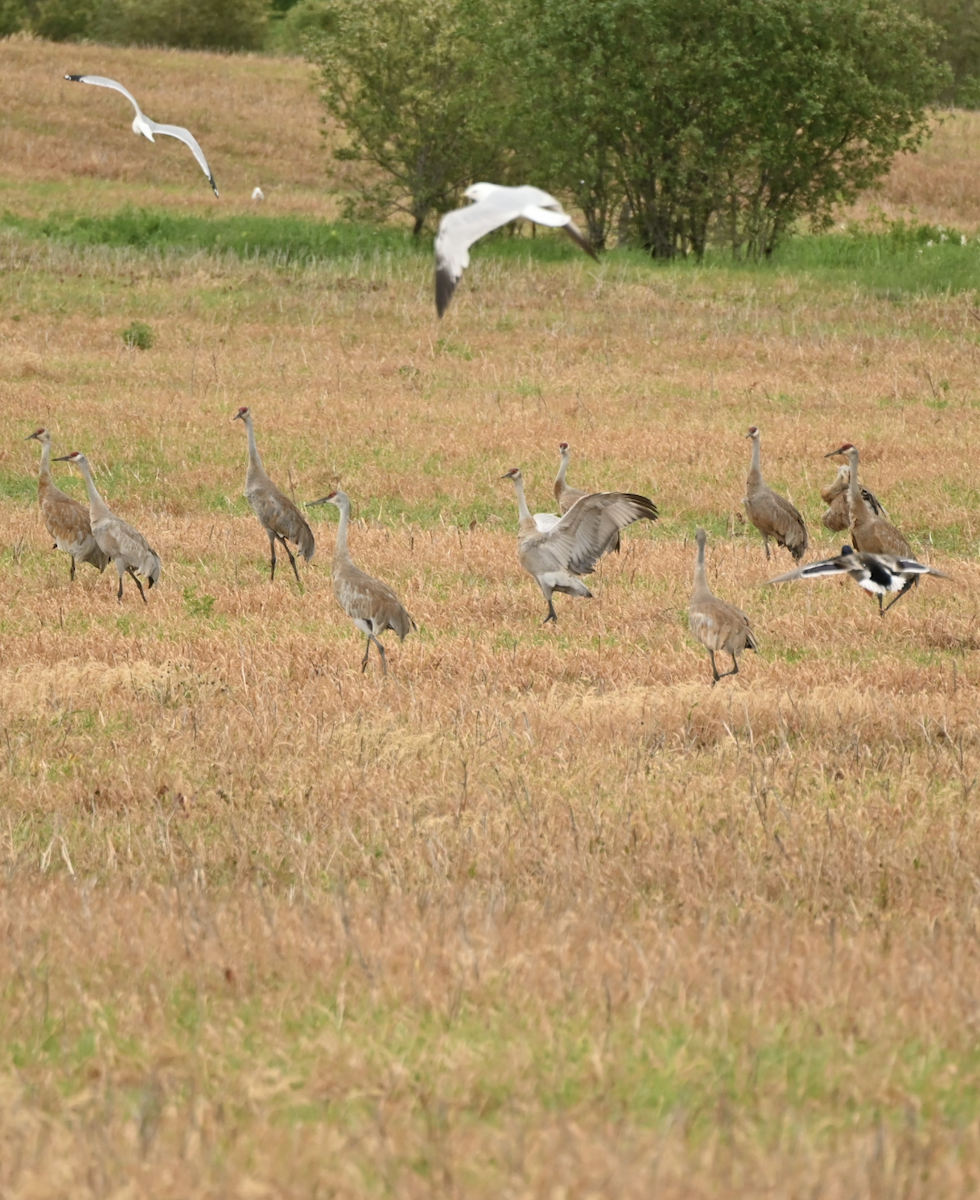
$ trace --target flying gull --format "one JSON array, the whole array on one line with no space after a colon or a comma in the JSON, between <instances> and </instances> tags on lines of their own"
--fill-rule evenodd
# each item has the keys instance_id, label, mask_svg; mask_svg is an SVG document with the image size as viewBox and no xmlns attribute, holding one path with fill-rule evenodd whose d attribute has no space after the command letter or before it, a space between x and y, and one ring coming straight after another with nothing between
<instances>
[{"instance_id":1,"label":"flying gull","mask_svg":"<svg viewBox=\"0 0 980 1200\"><path fill-rule=\"evenodd\" d=\"M214 179L203 152L198 142L188 130L182 127L157 123L145 116L132 94L121 84L109 78L93 75L73 75L69 74L64 76L66 80L104 87L118 91L128 99L134 107L136 114L132 124L133 131L144 136L153 143L155 133L174 137L188 146L207 177L216 197L219 195Z\"/></svg>"},{"instance_id":2,"label":"flying gull","mask_svg":"<svg viewBox=\"0 0 980 1200\"><path fill-rule=\"evenodd\" d=\"M435 243L435 285L437 313L440 318L448 306L458 282L470 261L468 252L471 245L493 230L521 217L545 226L562 227L577 244L593 258L597 258L593 247L562 208L559 202L547 192L532 186L508 187L480 181L470 186L463 194L474 203L448 213L442 217Z\"/></svg>"}]
</instances>

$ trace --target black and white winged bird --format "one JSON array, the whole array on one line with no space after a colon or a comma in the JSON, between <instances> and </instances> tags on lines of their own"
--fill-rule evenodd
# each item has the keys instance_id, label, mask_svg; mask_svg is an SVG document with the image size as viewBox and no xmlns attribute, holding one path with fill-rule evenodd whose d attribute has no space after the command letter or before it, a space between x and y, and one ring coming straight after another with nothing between
<instances>
[{"instance_id":1,"label":"black and white winged bird","mask_svg":"<svg viewBox=\"0 0 980 1200\"><path fill-rule=\"evenodd\" d=\"M518 218L523 218L545 226L561 228L592 258L597 259L595 250L554 197L541 189L531 186L508 187L479 181L467 188L464 195L474 203L445 214L441 219L435 243L435 292L437 312L440 318L449 305L457 284L470 261L468 252L471 245L490 232Z\"/></svg>"},{"instance_id":2,"label":"black and white winged bird","mask_svg":"<svg viewBox=\"0 0 980 1200\"><path fill-rule=\"evenodd\" d=\"M808 578L848 575L862 588L877 597L881 616L896 603L917 581L922 574L948 579L950 575L918 562L912 558L856 552L848 545L843 545L840 556L807 564L795 570L768 580L770 584ZM882 603L883 596L896 593L887 606Z\"/></svg>"},{"instance_id":3,"label":"black and white winged bird","mask_svg":"<svg viewBox=\"0 0 980 1200\"><path fill-rule=\"evenodd\" d=\"M133 95L120 83L108 78L95 75L75 75L69 74L64 77L68 81L84 83L107 88L117 91L127 98L134 107L136 115L132 124L133 133L141 134L153 143L155 133L177 138L189 147L208 180L217 198L219 194L214 178L201 147L194 137L186 128L158 123L147 117L142 111Z\"/></svg>"}]
</instances>

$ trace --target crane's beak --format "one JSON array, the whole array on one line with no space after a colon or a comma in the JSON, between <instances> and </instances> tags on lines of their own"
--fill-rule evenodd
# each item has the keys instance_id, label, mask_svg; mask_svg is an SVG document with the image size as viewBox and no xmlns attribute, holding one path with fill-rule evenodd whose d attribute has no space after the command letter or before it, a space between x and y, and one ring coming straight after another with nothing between
<instances>
[{"instance_id":1,"label":"crane's beak","mask_svg":"<svg viewBox=\"0 0 980 1200\"><path fill-rule=\"evenodd\" d=\"M73 455L67 455L63 456L56 457L53 461L69 461Z\"/></svg>"},{"instance_id":2,"label":"crane's beak","mask_svg":"<svg viewBox=\"0 0 980 1200\"><path fill-rule=\"evenodd\" d=\"M305 503L305 508L314 507L328 502L330 497L324 497L314 501Z\"/></svg>"},{"instance_id":3,"label":"crane's beak","mask_svg":"<svg viewBox=\"0 0 980 1200\"><path fill-rule=\"evenodd\" d=\"M28 436L23 440L31 440L39 438L39 434L35 432Z\"/></svg>"},{"instance_id":4,"label":"crane's beak","mask_svg":"<svg viewBox=\"0 0 980 1200\"><path fill-rule=\"evenodd\" d=\"M831 457L846 453L845 447L841 447L824 455L824 457Z\"/></svg>"},{"instance_id":5,"label":"crane's beak","mask_svg":"<svg viewBox=\"0 0 980 1200\"><path fill-rule=\"evenodd\" d=\"M239 419L242 419L243 415L242 413L236 413L236 415L232 418L233 422Z\"/></svg>"}]
</instances>

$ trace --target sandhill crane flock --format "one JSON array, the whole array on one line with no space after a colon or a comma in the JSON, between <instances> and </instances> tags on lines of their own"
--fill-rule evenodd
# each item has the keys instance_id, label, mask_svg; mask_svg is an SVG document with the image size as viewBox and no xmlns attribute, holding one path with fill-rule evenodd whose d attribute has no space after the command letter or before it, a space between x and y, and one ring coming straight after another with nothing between
<instances>
[{"instance_id":1,"label":"sandhill crane flock","mask_svg":"<svg viewBox=\"0 0 980 1200\"><path fill-rule=\"evenodd\" d=\"M875 597L882 616L925 575L949 580L947 573L917 561L907 540L885 516L881 502L858 481L859 451L848 442L823 457L846 456L847 462L820 495L830 506L822 521L833 533L848 528L853 546L845 544L837 556L801 564L809 543L805 521L794 504L762 482L759 427L753 425L745 436L753 441L744 507L751 524L760 531L768 560L770 538L790 552L797 568L762 582L775 583L847 575ZM529 512L521 469L513 467L500 478L513 482L518 508L518 562L539 586L547 605L544 625L559 621L552 596L557 592L585 599L594 595L581 578L593 573L604 555L620 549L621 532L641 520L656 522L659 508L646 496L629 492L587 492L569 487L565 478L570 458L569 444L559 445L560 468L553 489L561 515ZM55 547L71 558L70 583L75 577L76 562L89 562L102 572L111 560L118 574L117 599L122 602L124 575L130 575L146 604L141 574L151 589L161 579L162 561L143 534L111 511L98 491L86 456L78 451L51 459L52 432L42 427L25 437L42 445L37 494L42 518ZM349 553L350 499L337 489L306 508L330 503L340 510L331 571L334 594L340 606L367 639L361 670L367 670L372 642L378 649L384 676L388 662L379 636L390 629L402 640L417 626L392 588L354 565ZM694 584L688 611L688 630L709 653L713 684L739 672L738 654L760 648L747 613L713 594L707 580L705 556L707 533L697 528ZM268 537L271 555L269 582L275 582L276 542L287 552L297 584L302 585L291 541L307 563L315 557L315 537L300 508L270 481L258 453L252 411L244 405L234 415L246 428L248 453L244 495ZM81 471L88 497L88 509L55 486L50 462L69 462ZM719 672L714 655L724 652L733 659L730 671Z\"/></svg>"}]
</instances>

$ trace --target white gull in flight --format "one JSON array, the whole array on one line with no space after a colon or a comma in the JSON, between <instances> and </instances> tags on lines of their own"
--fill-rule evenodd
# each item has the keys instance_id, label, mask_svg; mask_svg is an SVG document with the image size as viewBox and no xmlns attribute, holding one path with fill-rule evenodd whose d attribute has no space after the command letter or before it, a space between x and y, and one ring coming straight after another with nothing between
<instances>
[{"instance_id":1,"label":"white gull in flight","mask_svg":"<svg viewBox=\"0 0 980 1200\"><path fill-rule=\"evenodd\" d=\"M435 287L437 312L440 318L448 306L458 282L469 263L469 247L486 234L520 217L548 227L563 227L572 239L588 254L597 259L594 249L554 197L541 189L531 186L507 187L479 181L470 186L463 194L474 203L445 214L441 219L435 243Z\"/></svg>"},{"instance_id":2,"label":"white gull in flight","mask_svg":"<svg viewBox=\"0 0 980 1200\"><path fill-rule=\"evenodd\" d=\"M198 142L188 130L182 127L157 123L145 116L132 94L121 84L109 78L93 75L75 75L69 74L64 76L66 80L104 87L118 91L128 99L134 107L136 114L132 124L133 131L144 136L153 143L155 133L174 137L188 146L207 177L216 197L219 195L214 179L203 152Z\"/></svg>"}]
</instances>

